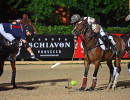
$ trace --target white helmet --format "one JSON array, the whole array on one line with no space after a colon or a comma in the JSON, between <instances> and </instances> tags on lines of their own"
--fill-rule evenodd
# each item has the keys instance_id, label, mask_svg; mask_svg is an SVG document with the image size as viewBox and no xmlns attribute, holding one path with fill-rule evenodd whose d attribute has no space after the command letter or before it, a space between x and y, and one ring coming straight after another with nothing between
<instances>
[{"instance_id":1,"label":"white helmet","mask_svg":"<svg viewBox=\"0 0 130 100\"><path fill-rule=\"evenodd\" d=\"M79 14L76 14L71 17L71 22L70 23L72 24L76 22L81 18Z\"/></svg>"}]
</instances>

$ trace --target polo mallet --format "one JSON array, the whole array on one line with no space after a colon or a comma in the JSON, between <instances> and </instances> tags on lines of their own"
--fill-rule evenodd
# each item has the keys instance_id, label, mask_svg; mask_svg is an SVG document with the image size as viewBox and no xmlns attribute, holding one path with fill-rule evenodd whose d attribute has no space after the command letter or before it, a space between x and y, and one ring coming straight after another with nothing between
<instances>
[{"instance_id":1,"label":"polo mallet","mask_svg":"<svg viewBox=\"0 0 130 100\"><path fill-rule=\"evenodd\" d=\"M52 66L49 62L49 66L50 64L52 69L53 68L61 64L59 61L58 63L57 63L53 65ZM35 58L36 60L44 62L44 61L37 58Z\"/></svg>"},{"instance_id":2,"label":"polo mallet","mask_svg":"<svg viewBox=\"0 0 130 100\"><path fill-rule=\"evenodd\" d=\"M65 88L70 89L73 87L70 87L69 83L71 79L70 76L72 66L73 62L73 60L75 53L76 50L75 49L73 54L71 66L69 69L68 74L68 86L65 86Z\"/></svg>"}]
</instances>

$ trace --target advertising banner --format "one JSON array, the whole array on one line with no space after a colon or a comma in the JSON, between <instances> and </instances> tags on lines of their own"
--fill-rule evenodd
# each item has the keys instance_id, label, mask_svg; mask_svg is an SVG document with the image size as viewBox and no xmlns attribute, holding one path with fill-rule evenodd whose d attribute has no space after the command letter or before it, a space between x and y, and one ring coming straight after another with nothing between
<instances>
[{"instance_id":1,"label":"advertising banner","mask_svg":"<svg viewBox=\"0 0 130 100\"><path fill-rule=\"evenodd\" d=\"M78 46L78 47L75 52L75 58L84 58L84 50L82 44L82 42L79 36L78 38L78 42L77 40ZM126 57L127 51L123 57L124 58L128 58L127 55ZM121 36L123 34L113 34L116 35Z\"/></svg>"},{"instance_id":2,"label":"advertising banner","mask_svg":"<svg viewBox=\"0 0 130 100\"><path fill-rule=\"evenodd\" d=\"M59 59L71 59L73 55L74 50L74 46L73 35L36 35L38 36L28 38L28 42L32 49L36 57L36 58L41 59L51 60L52 58L52 60ZM22 46L18 54L17 55L17 59L31 59L30 56L29 52L26 50L24 46L23 47L22 44L23 43L19 44Z\"/></svg>"}]
</instances>

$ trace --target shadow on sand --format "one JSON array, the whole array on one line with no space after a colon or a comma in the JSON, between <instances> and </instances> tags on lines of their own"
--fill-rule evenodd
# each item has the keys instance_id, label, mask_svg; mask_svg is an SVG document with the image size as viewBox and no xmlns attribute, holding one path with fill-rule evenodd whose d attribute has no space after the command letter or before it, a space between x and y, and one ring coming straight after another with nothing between
<instances>
[{"instance_id":1,"label":"shadow on sand","mask_svg":"<svg viewBox=\"0 0 130 100\"><path fill-rule=\"evenodd\" d=\"M126 80L122 81L118 81L117 86L117 88L125 89L126 88L130 88L130 80ZM97 90L105 90L107 88L107 84L104 84L98 88L95 89Z\"/></svg>"},{"instance_id":2,"label":"shadow on sand","mask_svg":"<svg viewBox=\"0 0 130 100\"><path fill-rule=\"evenodd\" d=\"M42 80L36 81L22 82L17 82L16 84L18 85L18 89L21 88L19 89L33 90L38 88L38 86L28 86L27 88L27 85L42 84L45 83L51 83L51 85L55 85L55 83L60 82L64 82L69 80L67 79L55 79L51 80ZM13 90L13 88L11 84L9 83L4 83L0 84L0 91L4 91Z\"/></svg>"}]
</instances>

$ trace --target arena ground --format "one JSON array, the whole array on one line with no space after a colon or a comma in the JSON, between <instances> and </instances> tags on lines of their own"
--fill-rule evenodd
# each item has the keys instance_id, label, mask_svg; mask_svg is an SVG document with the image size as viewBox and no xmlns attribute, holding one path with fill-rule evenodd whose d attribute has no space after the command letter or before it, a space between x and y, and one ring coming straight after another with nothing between
<instances>
[{"instance_id":1,"label":"arena ground","mask_svg":"<svg viewBox=\"0 0 130 100\"><path fill-rule=\"evenodd\" d=\"M123 60L121 64L122 68L122 69L121 73L119 77L118 86L116 90L108 90L107 92L106 87L108 82L109 76L109 71L107 65L106 67L106 63L102 63L102 67L100 67L98 74L98 78L96 90L91 92L87 91L83 91L85 92L78 91L82 83L83 74L84 72L84 68L83 61L74 61L72 65L70 60L67 64L67 61L63 62L64 61L57 61L61 63L60 65L55 67L56 68L51 68L52 63L53 64L58 62L55 61L51 62L52 61L48 61L49 65L45 60L44 62L40 61L35 62L19 62L21 61L16 62L17 74L16 78L16 82L19 87L18 89L12 89L12 86L10 85L11 73L11 68L8 61L5 63L4 72L2 76L0 78L0 100L129 100L130 98L130 75L128 74L128 70L127 66L128 60L127 61ZM72 80L76 80L77 81L77 85L72 87L71 89L66 89L65 86L67 86L68 82L67 80L69 71L71 71L70 76ZM91 86L93 70L94 70L94 65L92 64L89 71L88 82L88 84L87 89Z\"/></svg>"}]
</instances>

